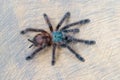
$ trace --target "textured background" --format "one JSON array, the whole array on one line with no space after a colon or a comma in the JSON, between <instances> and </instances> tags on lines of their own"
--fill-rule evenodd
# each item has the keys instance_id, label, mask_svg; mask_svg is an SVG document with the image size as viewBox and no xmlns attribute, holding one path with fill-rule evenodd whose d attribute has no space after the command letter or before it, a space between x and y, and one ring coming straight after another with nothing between
<instances>
[{"instance_id":1,"label":"textured background","mask_svg":"<svg viewBox=\"0 0 120 80\"><path fill-rule=\"evenodd\" d=\"M120 80L120 0L0 0L0 80ZM79 44L79 43L73 46L72 47L83 56L86 60L86 62L81 62L77 59L66 49L58 49L57 52L57 59L56 64L55 66L51 66L51 48L44 50L39 54L32 60L31 61L27 61L26 62L25 57L31 53L36 48L28 48L30 44L27 40L28 38L32 38L35 34L27 34L23 36L19 34L20 30L27 28L27 27L40 28L47 29L45 30L49 31L48 27L43 17L43 13L47 13L50 18L51 21L54 28L62 17L67 11L71 11L71 17L69 23L72 22L77 21L81 19L90 18L92 22L88 24L80 27L80 33L75 36L80 38L96 40L97 44L92 46L88 46L84 44ZM75 26L78 27L80 26Z\"/></svg>"}]
</instances>

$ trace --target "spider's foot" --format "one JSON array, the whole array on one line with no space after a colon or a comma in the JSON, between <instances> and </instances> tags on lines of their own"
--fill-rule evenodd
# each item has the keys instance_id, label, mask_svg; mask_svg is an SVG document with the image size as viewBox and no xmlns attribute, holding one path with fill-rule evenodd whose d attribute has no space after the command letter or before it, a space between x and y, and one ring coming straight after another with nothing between
<instances>
[{"instance_id":1,"label":"spider's foot","mask_svg":"<svg viewBox=\"0 0 120 80\"><path fill-rule=\"evenodd\" d=\"M86 20L82 20L81 19L80 24L85 24L90 22L90 19L84 19Z\"/></svg>"},{"instance_id":2,"label":"spider's foot","mask_svg":"<svg viewBox=\"0 0 120 80\"><path fill-rule=\"evenodd\" d=\"M77 33L81 31L78 29L74 29L74 31L72 32Z\"/></svg>"},{"instance_id":3,"label":"spider's foot","mask_svg":"<svg viewBox=\"0 0 120 80\"><path fill-rule=\"evenodd\" d=\"M53 60L51 64L52 64L53 67L55 65L55 61Z\"/></svg>"},{"instance_id":4,"label":"spider's foot","mask_svg":"<svg viewBox=\"0 0 120 80\"><path fill-rule=\"evenodd\" d=\"M42 15L45 17L47 17L47 14L45 13Z\"/></svg>"},{"instance_id":5,"label":"spider's foot","mask_svg":"<svg viewBox=\"0 0 120 80\"><path fill-rule=\"evenodd\" d=\"M26 33L23 29L20 33L21 34L25 34Z\"/></svg>"},{"instance_id":6,"label":"spider's foot","mask_svg":"<svg viewBox=\"0 0 120 80\"><path fill-rule=\"evenodd\" d=\"M34 57L31 56L28 56L27 55L26 60L30 60Z\"/></svg>"},{"instance_id":7,"label":"spider's foot","mask_svg":"<svg viewBox=\"0 0 120 80\"><path fill-rule=\"evenodd\" d=\"M68 17L70 16L70 12L68 12L66 13Z\"/></svg>"},{"instance_id":8,"label":"spider's foot","mask_svg":"<svg viewBox=\"0 0 120 80\"><path fill-rule=\"evenodd\" d=\"M85 59L79 55L77 54L76 56L80 61L85 62Z\"/></svg>"},{"instance_id":9,"label":"spider's foot","mask_svg":"<svg viewBox=\"0 0 120 80\"><path fill-rule=\"evenodd\" d=\"M85 44L92 45L97 43L94 41L85 41Z\"/></svg>"}]
</instances>

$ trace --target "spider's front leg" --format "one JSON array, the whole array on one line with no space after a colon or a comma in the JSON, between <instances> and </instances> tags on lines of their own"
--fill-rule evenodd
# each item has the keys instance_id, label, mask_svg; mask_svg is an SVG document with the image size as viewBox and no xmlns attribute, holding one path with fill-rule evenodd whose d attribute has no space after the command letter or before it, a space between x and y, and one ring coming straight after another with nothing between
<instances>
[{"instance_id":1,"label":"spider's front leg","mask_svg":"<svg viewBox=\"0 0 120 80\"><path fill-rule=\"evenodd\" d=\"M47 14L44 13L43 15L47 24L48 24L50 31L53 32L53 28L51 23L47 15Z\"/></svg>"},{"instance_id":2,"label":"spider's front leg","mask_svg":"<svg viewBox=\"0 0 120 80\"><path fill-rule=\"evenodd\" d=\"M58 24L56 28L56 32L65 20L66 19L70 17L70 12L67 12L63 17L59 23Z\"/></svg>"},{"instance_id":3,"label":"spider's front leg","mask_svg":"<svg viewBox=\"0 0 120 80\"><path fill-rule=\"evenodd\" d=\"M21 31L20 33L22 34L26 34L28 32L47 32L45 30L41 29L36 29L30 28L26 28L26 29Z\"/></svg>"},{"instance_id":4,"label":"spider's front leg","mask_svg":"<svg viewBox=\"0 0 120 80\"><path fill-rule=\"evenodd\" d=\"M86 24L90 22L90 19L83 19L85 20L80 20L80 21L69 24L60 29L61 31L69 28L76 25L80 24L81 25Z\"/></svg>"},{"instance_id":5,"label":"spider's front leg","mask_svg":"<svg viewBox=\"0 0 120 80\"><path fill-rule=\"evenodd\" d=\"M26 57L26 60L31 60L36 54L37 53L46 47L47 46L43 46L37 49L30 55Z\"/></svg>"},{"instance_id":6,"label":"spider's front leg","mask_svg":"<svg viewBox=\"0 0 120 80\"><path fill-rule=\"evenodd\" d=\"M55 54L56 46L58 45L54 44L53 43L52 55L52 60L51 64L54 65L55 63Z\"/></svg>"}]
</instances>

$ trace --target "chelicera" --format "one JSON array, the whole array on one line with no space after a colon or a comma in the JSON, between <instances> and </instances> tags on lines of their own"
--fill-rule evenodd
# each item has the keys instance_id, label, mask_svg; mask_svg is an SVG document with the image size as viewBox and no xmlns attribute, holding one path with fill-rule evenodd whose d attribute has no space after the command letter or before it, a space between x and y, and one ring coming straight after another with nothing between
<instances>
[{"instance_id":1,"label":"chelicera","mask_svg":"<svg viewBox=\"0 0 120 80\"><path fill-rule=\"evenodd\" d=\"M88 40L78 39L74 37L67 33L78 33L79 31L79 29L78 28L70 29L69 28L79 24L79 25L83 25L90 22L90 19L86 19L82 20L69 24L68 24L60 29L59 29L64 21L70 17L70 12L67 12L57 25L55 30L53 30L52 24L51 24L49 19L47 15L48 14L45 14L43 15L45 19L46 23L47 23L51 33L49 33L46 31L42 29L38 29L28 28L24 30L21 31L21 34L26 34L28 32L40 32L40 33L36 35L33 39L33 40L28 39L28 41L29 41L33 44L28 48L32 48L30 47L34 46L38 47L32 54L26 57L26 60L31 60L36 54L37 53L43 49L49 46L52 46L52 59L51 64L54 65L55 63L55 54L56 46L60 46L61 47L66 48L72 53L81 61L84 62L85 60L84 58L69 46L69 43L76 42L84 43L88 45L92 45L96 43L94 40Z\"/></svg>"}]
</instances>

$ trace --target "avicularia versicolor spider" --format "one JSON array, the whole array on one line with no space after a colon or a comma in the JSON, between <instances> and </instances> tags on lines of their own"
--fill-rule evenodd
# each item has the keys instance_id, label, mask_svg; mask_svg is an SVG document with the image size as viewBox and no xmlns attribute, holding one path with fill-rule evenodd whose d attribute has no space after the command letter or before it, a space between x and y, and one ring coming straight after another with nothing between
<instances>
[{"instance_id":1,"label":"avicularia versicolor spider","mask_svg":"<svg viewBox=\"0 0 120 80\"><path fill-rule=\"evenodd\" d=\"M37 53L48 46L53 46L52 51L52 59L51 64L54 65L55 63L55 54L56 46L58 46L66 48L72 53L81 61L84 62L85 60L82 56L72 49L68 44L69 43L73 42L77 42L84 43L88 45L92 45L96 43L95 41L91 40L86 40L74 38L74 37L67 34L68 33L72 32L77 33L79 32L79 29L78 28L70 29L69 28L79 24L82 25L90 22L90 20L88 19L80 20L80 21L69 24L68 24L60 29L59 29L62 24L65 20L66 19L70 17L70 12L67 12L58 24L55 31L54 31L52 26L47 15L48 14L44 14L44 16L45 20L48 25L51 32L52 33L49 33L46 31L42 29L38 29L28 28L24 30L21 31L21 34L26 34L28 32L40 32L40 33L36 35L33 39L33 40L28 39L28 41L29 41L33 44L29 47L35 46L39 48L37 49L30 55L26 57L26 60L29 60L33 58L36 54Z\"/></svg>"}]
</instances>

